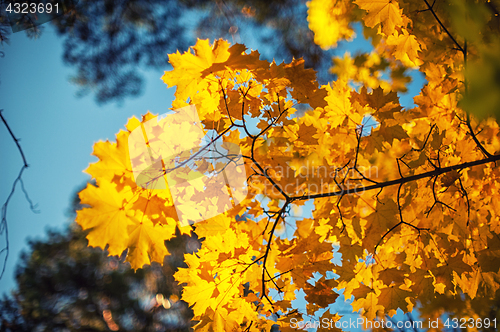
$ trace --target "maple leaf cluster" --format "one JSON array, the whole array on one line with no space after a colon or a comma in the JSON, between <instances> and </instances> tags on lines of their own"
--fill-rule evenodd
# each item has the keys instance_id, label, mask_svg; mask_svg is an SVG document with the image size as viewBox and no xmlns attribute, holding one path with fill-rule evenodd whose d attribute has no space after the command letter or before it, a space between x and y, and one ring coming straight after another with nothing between
<instances>
[{"instance_id":1,"label":"maple leaf cluster","mask_svg":"<svg viewBox=\"0 0 500 332\"><path fill-rule=\"evenodd\" d=\"M185 234L195 232L203 240L200 251L184 256L187 267L179 270L174 277L185 285L182 299L192 307L199 331L270 331L275 324L283 331L291 330L290 319L309 315L336 321L342 317L325 310L342 293L347 299L354 295L353 309L372 320L400 309L408 313L419 303L429 303L440 297L464 297L476 306L487 306L500 288L500 173L496 163L500 160L500 136L498 122L490 116L479 118L464 111L469 87L464 75L468 55L480 62L483 42L498 43L496 38L485 36L467 41L462 32L453 29L454 15L447 2L379 0L312 0L309 4L309 22L317 43L326 48L353 36L352 22L362 22L376 49L354 61L349 57L334 60L338 80L319 87L313 70L305 68L301 59L279 64L261 60L257 51L247 51L243 45L199 40L191 50L168 57L173 68L161 78L170 87L177 87L172 110L194 104L207 136L240 146L247 175L248 195L235 207L214 217L187 225L178 220L171 193L168 189L147 189L135 184L130 160L140 156L130 155L126 142L132 130L156 117L148 113L140 120L132 118L115 142L97 142L93 150L99 161L86 170L98 182L79 193L83 204L91 206L78 212L77 222L89 231L89 245L108 249L109 255L120 255L127 249L127 260L134 270L152 262L161 262L168 253L163 242L175 236L176 226ZM403 109L396 93L402 83L395 77L382 80L381 69L396 71L401 67L418 67L428 81L414 99L416 108ZM314 204L311 218L292 218L292 212L310 201ZM182 144L183 128L174 126L167 129L172 144ZM484 14L481 29L492 34L498 29L491 21L497 16ZM299 291L305 293L306 308L293 307ZM186 199L211 188L202 185L185 194ZM365 126L368 116L375 125L367 135ZM207 200L200 204L208 209L213 202ZM359 82L362 86L356 89L351 82ZM158 177L167 177L167 168Z\"/></svg>"}]
</instances>

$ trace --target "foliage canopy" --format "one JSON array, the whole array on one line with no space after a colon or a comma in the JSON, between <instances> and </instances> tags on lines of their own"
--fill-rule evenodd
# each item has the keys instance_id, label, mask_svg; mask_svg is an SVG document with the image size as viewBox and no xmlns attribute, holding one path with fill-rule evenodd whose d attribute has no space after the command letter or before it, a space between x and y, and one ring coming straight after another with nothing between
<instances>
[{"instance_id":1,"label":"foliage canopy","mask_svg":"<svg viewBox=\"0 0 500 332\"><path fill-rule=\"evenodd\" d=\"M261 60L257 51L247 51L243 45L200 40L189 51L168 56L173 69L161 78L170 87L177 86L172 110L195 104L204 129L210 139L239 145L248 177L248 196L234 208L207 220L180 227L170 191L147 189L135 184L130 160L142 156L130 155L127 144L129 133L156 116L148 113L140 120L132 118L114 142L97 142L93 152L100 159L86 170L98 182L79 193L82 201L90 207L78 212L77 222L89 231L89 245L108 249L111 256L128 250L126 259L134 270L152 262L161 262L168 252L162 243L175 235L176 226L184 234L195 232L203 241L199 252L185 255L186 268L175 273L176 280L185 284L182 299L192 306L199 331L268 331L276 324L283 331L292 330L289 320L307 315L336 320L341 316L325 310L342 292L346 299L354 295L353 309L371 320L387 315L393 316L398 308L406 312L425 302L437 309L440 298L455 298L467 301L470 315L490 306L500 287L500 173L496 163L500 160L499 126L497 120L500 61L495 56L500 46L498 12L494 1L478 1L314 0L309 3L309 25L315 36L315 42L323 48L334 47L340 40L353 37L353 24L359 21L376 49L372 53L333 59L338 80L319 87L314 70L305 68L301 59L279 64ZM401 66L419 69L428 81L414 100L416 107L404 110L396 95L404 85L397 73ZM215 204L206 194L208 183L190 178L191 189L182 193L185 201L197 199L206 210ZM179 125L170 128L167 137L158 132L156 139L173 136L186 137L186 129ZM311 217L293 219L293 212L307 207L309 201L314 205ZM306 308L293 307L299 290L305 293ZM195 153L179 155L177 167L192 159ZM173 170L164 165L155 182ZM434 316L440 312L425 311L424 315ZM371 131L364 127L375 122Z\"/></svg>"}]
</instances>

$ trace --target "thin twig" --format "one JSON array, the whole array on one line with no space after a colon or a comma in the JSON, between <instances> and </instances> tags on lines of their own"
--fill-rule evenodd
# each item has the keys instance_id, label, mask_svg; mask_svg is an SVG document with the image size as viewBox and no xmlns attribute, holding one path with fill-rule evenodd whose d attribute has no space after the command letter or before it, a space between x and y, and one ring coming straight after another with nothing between
<instances>
[{"instance_id":1,"label":"thin twig","mask_svg":"<svg viewBox=\"0 0 500 332\"><path fill-rule=\"evenodd\" d=\"M2 114L3 110L2 108L0 111L0 117L2 120L12 138L16 144L23 160L24 165L27 169L28 165L28 164L23 151L19 143L19 139L16 138L7 122L6 121Z\"/></svg>"},{"instance_id":2,"label":"thin twig","mask_svg":"<svg viewBox=\"0 0 500 332\"><path fill-rule=\"evenodd\" d=\"M450 38L459 50L464 54L466 53L464 49L456 40L438 17L433 8L433 6L431 6L427 0L424 0L425 4L426 4L428 9L432 14L435 18L438 23L445 32Z\"/></svg>"},{"instance_id":3,"label":"thin twig","mask_svg":"<svg viewBox=\"0 0 500 332\"><path fill-rule=\"evenodd\" d=\"M269 302L272 306L273 303L268 297L266 293L266 288L265 284L266 284L265 276L267 271L266 268L267 259L271 248L272 241L274 234L276 228L279 223L281 217L286 208L290 203L288 199L283 206L278 214L271 230L269 236L266 246L266 250L264 254L263 266L262 279L262 291L261 298L265 297Z\"/></svg>"},{"instance_id":4,"label":"thin twig","mask_svg":"<svg viewBox=\"0 0 500 332\"><path fill-rule=\"evenodd\" d=\"M408 222L403 221L402 208L400 201L400 194L403 183L401 183L398 188L397 195L397 204L399 213L400 221L388 230L381 238L376 245L374 249L374 253L376 256L377 247L381 244L385 237L386 237L395 229L401 225L405 224L417 230L420 235L421 230L429 231L429 229L427 228L420 228Z\"/></svg>"},{"instance_id":5,"label":"thin twig","mask_svg":"<svg viewBox=\"0 0 500 332\"><path fill-rule=\"evenodd\" d=\"M479 141L471 125L470 113L467 113L467 119L466 123L469 130L469 132L472 138L478 147L486 157L490 157L492 156Z\"/></svg>"},{"instance_id":6,"label":"thin twig","mask_svg":"<svg viewBox=\"0 0 500 332\"><path fill-rule=\"evenodd\" d=\"M28 194L25 188L22 180L22 176L25 169L29 167L23 151L19 143L19 139L15 137L15 136L3 115L2 114L3 108L0 111L0 117L1 119L15 143L19 151L23 161L23 164L18 174L18 175L14 181L10 192L2 207L1 213L0 230L0 235L5 232L6 245L0 252L0 254L5 253L5 256L1 273L0 274L0 279L2 278L5 272L8 258L9 254L9 237L8 230L7 215L8 205L16 189L17 183L20 183L21 187L26 199L30 205L30 209L35 213L40 213L36 208L36 204L33 203Z\"/></svg>"}]
</instances>

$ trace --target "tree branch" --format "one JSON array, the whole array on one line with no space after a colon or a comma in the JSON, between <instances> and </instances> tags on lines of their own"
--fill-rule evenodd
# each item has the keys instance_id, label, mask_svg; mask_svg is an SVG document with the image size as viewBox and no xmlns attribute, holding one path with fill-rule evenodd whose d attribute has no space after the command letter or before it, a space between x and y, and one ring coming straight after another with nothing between
<instances>
[{"instance_id":1,"label":"tree branch","mask_svg":"<svg viewBox=\"0 0 500 332\"><path fill-rule=\"evenodd\" d=\"M1 109L0 112L0 117L7 129L12 138L17 146L18 149L21 155L24 165L24 167L28 168L28 164L23 151L19 143L19 139L16 138L12 131L10 127L3 116L2 111L3 113L3 109Z\"/></svg>"},{"instance_id":2,"label":"tree branch","mask_svg":"<svg viewBox=\"0 0 500 332\"><path fill-rule=\"evenodd\" d=\"M433 8L433 6L431 6L427 0L424 0L424 1L427 6L427 8L432 14L435 18L438 23L445 32L450 38L459 50L464 54L466 54L465 50L464 49L456 40L438 17Z\"/></svg>"},{"instance_id":3,"label":"tree branch","mask_svg":"<svg viewBox=\"0 0 500 332\"><path fill-rule=\"evenodd\" d=\"M268 297L266 293L266 288L265 284L266 284L265 276L267 271L266 268L267 259L271 248L272 241L274 234L276 228L285 210L290 203L290 202L287 198L287 200L283 206L278 214L271 230L269 236L266 246L266 250L264 254L262 277L262 291L261 298L265 297L269 302L272 306L273 303Z\"/></svg>"},{"instance_id":4,"label":"tree branch","mask_svg":"<svg viewBox=\"0 0 500 332\"><path fill-rule=\"evenodd\" d=\"M492 157L492 156L479 141L472 127L471 122L470 115L471 114L467 113L467 118L466 123L469 130L469 132L472 138L478 147L486 157Z\"/></svg>"},{"instance_id":5,"label":"tree branch","mask_svg":"<svg viewBox=\"0 0 500 332\"><path fill-rule=\"evenodd\" d=\"M3 108L0 111L0 117L1 119L15 143L19 151L23 161L23 164L18 175L14 181L10 192L2 207L1 213L0 230L0 235L5 232L6 245L1 251L0 249L0 254L5 253L5 258L3 264L2 270L0 273L0 279L2 278L5 272L7 262L9 254L9 239L8 230L7 215L8 205L15 191L18 181L21 185L21 189L25 195L26 199L30 205L30 209L35 213L40 213L36 209L36 205L34 205L27 192L24 187L24 184L22 180L22 176L25 169L29 167L23 151L19 143L19 139L17 139L11 129L3 115L2 116Z\"/></svg>"},{"instance_id":6,"label":"tree branch","mask_svg":"<svg viewBox=\"0 0 500 332\"><path fill-rule=\"evenodd\" d=\"M393 180L383 182L359 188L349 189L344 189L333 192L311 195L307 195L292 197L290 197L290 202L301 200L339 196L349 194L356 194L356 193L368 191L406 183L426 178L440 175L455 170L460 170L471 167L494 162L500 160L500 155L493 155L487 158L470 162L444 167L435 166L436 168L432 171L427 172Z\"/></svg>"}]
</instances>

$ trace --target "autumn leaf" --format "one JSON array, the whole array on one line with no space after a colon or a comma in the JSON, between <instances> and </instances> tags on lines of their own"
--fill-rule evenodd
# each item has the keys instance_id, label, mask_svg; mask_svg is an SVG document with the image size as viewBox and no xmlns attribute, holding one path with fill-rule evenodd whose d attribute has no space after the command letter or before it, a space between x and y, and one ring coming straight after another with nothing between
<instances>
[{"instance_id":1,"label":"autumn leaf","mask_svg":"<svg viewBox=\"0 0 500 332\"><path fill-rule=\"evenodd\" d=\"M135 270L153 262L163 263L164 257L169 254L164 242L172 238L175 234L175 224L167 225L163 225L159 224L155 225L146 217L141 220L132 217L134 224L126 227L129 235L129 242L127 246L129 250L126 261L130 262L132 268Z\"/></svg>"},{"instance_id":2,"label":"autumn leaf","mask_svg":"<svg viewBox=\"0 0 500 332\"><path fill-rule=\"evenodd\" d=\"M128 226L134 223L123 207L128 201L133 199L132 193L123 196L118 193L115 186L111 183L103 182L99 187L95 187L89 184L86 189L79 194L82 204L90 205L93 208L85 208L78 212L76 222L80 224L84 230L91 229L87 237L89 241L89 246L99 247L103 249L107 248L110 255L120 255L128 246L128 242L129 234L127 230Z\"/></svg>"},{"instance_id":3,"label":"autumn leaf","mask_svg":"<svg viewBox=\"0 0 500 332\"><path fill-rule=\"evenodd\" d=\"M122 180L133 178L132 173L132 168L128 152L127 141L128 132L122 131L117 135L117 143L112 143L108 141L95 143L94 148L93 155L99 158L100 162L91 164L87 169L86 172L99 182L110 181L114 178L118 178Z\"/></svg>"},{"instance_id":4,"label":"autumn leaf","mask_svg":"<svg viewBox=\"0 0 500 332\"><path fill-rule=\"evenodd\" d=\"M162 76L162 80L169 86L177 86L176 97L182 100L186 100L190 96L194 95L197 90L198 81L202 78L204 70L210 67L213 63L226 61L230 57L229 49L229 45L226 41L220 40L212 47L207 40L200 40L191 50L183 54L178 53L170 55L169 59L175 71L167 72Z\"/></svg>"},{"instance_id":5,"label":"autumn leaf","mask_svg":"<svg viewBox=\"0 0 500 332\"><path fill-rule=\"evenodd\" d=\"M366 295L366 298L355 300L352 304L354 312L362 309L362 312L365 317L370 320L374 320L377 315L379 311L384 310L384 306L378 304L378 296L373 292L371 292Z\"/></svg>"},{"instance_id":6,"label":"autumn leaf","mask_svg":"<svg viewBox=\"0 0 500 332\"><path fill-rule=\"evenodd\" d=\"M381 289L381 292L379 296L379 304L383 306L387 310L389 315L393 316L398 308L402 309L405 311L411 311L413 305L407 303L405 298L409 298L413 295L410 291L401 289L396 286L392 287L388 287Z\"/></svg>"},{"instance_id":7,"label":"autumn leaf","mask_svg":"<svg viewBox=\"0 0 500 332\"><path fill-rule=\"evenodd\" d=\"M397 26L401 26L403 24L402 9L400 9L397 1L387 0L356 0L355 3L362 9L367 11L367 15L364 19L365 24L369 27L374 27L379 24L381 25L383 33L389 36L391 35Z\"/></svg>"},{"instance_id":8,"label":"autumn leaf","mask_svg":"<svg viewBox=\"0 0 500 332\"><path fill-rule=\"evenodd\" d=\"M401 61L405 65L409 67L416 67L420 66L423 62L418 58L418 53L421 49L419 44L415 36L408 33L407 29L402 29L402 33L395 32L387 38L387 44L395 47L394 55L396 59Z\"/></svg>"}]
</instances>

